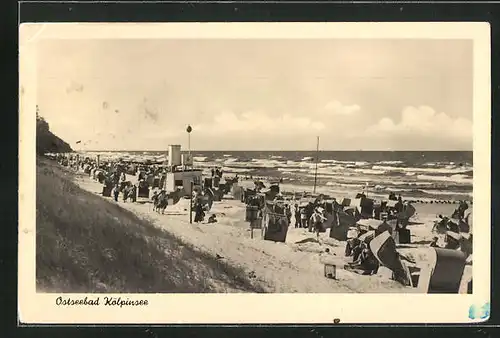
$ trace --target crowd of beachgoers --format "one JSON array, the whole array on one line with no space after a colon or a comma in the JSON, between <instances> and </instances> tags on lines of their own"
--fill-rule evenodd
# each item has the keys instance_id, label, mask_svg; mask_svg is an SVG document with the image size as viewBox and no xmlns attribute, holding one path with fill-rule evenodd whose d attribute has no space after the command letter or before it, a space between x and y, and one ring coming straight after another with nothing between
<instances>
[{"instance_id":1,"label":"crowd of beachgoers","mask_svg":"<svg viewBox=\"0 0 500 338\"><path fill-rule=\"evenodd\" d=\"M341 268L364 275L376 274L380 267L389 268L392 272L393 278L406 286L413 286L417 284L408 266L415 265L415 260L410 256L398 253L397 245L411 244L411 234L412 217L416 214L415 201L405 199L392 193L386 199L371 199L363 192L349 198L337 198L322 194L300 193L286 193L280 189L281 181L266 181L253 177L224 176L222 168L217 167L209 169L207 177L194 188L192 197L182 191L168 192L164 189L165 175L170 169L165 165L133 163L120 161L108 161L68 154L54 154L49 156L63 165L86 174L103 185L102 195L118 201L137 203L139 199L153 203L153 210L163 214L169 204L176 204L182 198L191 199L191 209L194 214L194 223L205 222L206 213L210 211L214 202L218 202L227 197L239 200L246 205L245 221L249 222L252 228L263 229L263 239L278 242L285 242L288 228L302 229L315 234L316 240L320 242L320 234L345 243L345 256L351 260ZM457 208L449 215L438 215L431 230L433 237L425 246L436 248L447 255L451 252L457 268L463 265L472 263L472 227L470 207L471 202L461 201L439 201L443 204L458 204ZM208 217L208 223L214 223L218 221L214 213Z\"/></svg>"}]
</instances>

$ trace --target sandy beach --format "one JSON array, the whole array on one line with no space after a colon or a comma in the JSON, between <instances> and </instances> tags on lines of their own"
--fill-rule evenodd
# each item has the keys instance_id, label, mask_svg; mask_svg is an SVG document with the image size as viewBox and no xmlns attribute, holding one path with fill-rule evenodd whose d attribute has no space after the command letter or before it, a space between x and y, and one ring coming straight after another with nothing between
<instances>
[{"instance_id":1,"label":"sandy beach","mask_svg":"<svg viewBox=\"0 0 500 338\"><path fill-rule=\"evenodd\" d=\"M344 256L345 243L328 237L328 232L320 234L320 244L314 240L315 235L302 228L289 227L286 243L279 243L263 240L259 229L254 229L254 238L251 238L249 223L244 221L245 204L233 199L225 199L220 202L215 202L207 216L215 213L219 222L210 224L205 222L198 224L189 224L189 199L181 199L177 204L168 206L164 215L153 212L151 203L114 202L111 198L102 198L134 213L139 217L150 221L158 227L166 231L182 241L190 244L202 251L218 257L233 266L243 268L251 279L261 286L266 292L281 293L407 293L418 292L415 288L405 287L383 275L365 276L341 269L337 269L337 280L325 279L322 261L325 257L342 265L348 261ZM418 224L409 227L412 232L412 244L398 250L414 257L418 265L421 258L420 251L424 250L433 236L430 231L437 214L451 214L455 205L416 205L417 213L412 221ZM102 185L83 174L79 173L74 175L74 181L83 189L101 196ZM471 273L468 265L465 274ZM328 247L329 253L324 252Z\"/></svg>"}]
</instances>

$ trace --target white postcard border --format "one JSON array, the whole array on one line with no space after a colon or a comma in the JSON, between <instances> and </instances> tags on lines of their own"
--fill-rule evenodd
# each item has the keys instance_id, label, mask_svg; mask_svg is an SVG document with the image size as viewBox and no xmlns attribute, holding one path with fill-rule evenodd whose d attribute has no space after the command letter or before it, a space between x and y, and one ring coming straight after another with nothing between
<instances>
[{"instance_id":1,"label":"white postcard border","mask_svg":"<svg viewBox=\"0 0 500 338\"><path fill-rule=\"evenodd\" d=\"M20 84L24 93L20 96L19 179L19 284L18 293L20 322L43 324L105 324L109 323L166 324L184 324L303 323L308 324L331 323L338 317L341 323L467 323L482 321L467 318L470 305L480 306L490 301L490 291L491 191L490 187L491 129L490 29L489 23L471 23L115 23L52 23L22 24L20 30ZM36 42L42 39L198 39L202 38L253 39L283 39L352 38L375 39L399 38L406 39L474 39L474 103L473 123L474 129L474 216L474 293L470 295L372 294L152 294L86 295L92 297L114 296L132 300L148 299L148 306L130 307L102 306L56 306L56 298L62 294L44 294L36 292L35 283L36 224L35 113L37 87L36 70ZM64 296L81 298L82 295L65 294Z\"/></svg>"}]
</instances>

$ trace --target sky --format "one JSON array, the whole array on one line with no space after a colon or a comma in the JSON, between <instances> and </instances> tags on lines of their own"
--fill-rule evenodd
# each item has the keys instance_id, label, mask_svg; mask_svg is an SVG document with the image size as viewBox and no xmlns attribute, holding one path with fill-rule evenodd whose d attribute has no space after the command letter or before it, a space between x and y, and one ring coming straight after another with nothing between
<instances>
[{"instance_id":1,"label":"sky","mask_svg":"<svg viewBox=\"0 0 500 338\"><path fill-rule=\"evenodd\" d=\"M292 39L270 40L242 39L120 39L106 40L42 39L38 42L37 99L41 115L49 122L52 131L76 149L99 150L166 150L169 144L180 144L187 148L186 125L192 125L191 148L197 150L315 150L318 135L321 150L472 150L473 90L472 40L402 39Z\"/></svg>"}]
</instances>

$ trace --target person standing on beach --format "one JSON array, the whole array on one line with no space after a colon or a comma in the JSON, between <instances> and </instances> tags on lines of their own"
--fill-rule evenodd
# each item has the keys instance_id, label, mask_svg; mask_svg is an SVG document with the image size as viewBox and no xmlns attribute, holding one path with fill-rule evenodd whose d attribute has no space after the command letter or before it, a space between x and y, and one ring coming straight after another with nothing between
<instances>
[{"instance_id":1,"label":"person standing on beach","mask_svg":"<svg viewBox=\"0 0 500 338\"><path fill-rule=\"evenodd\" d=\"M318 207L314 212L312 216L311 215L311 220L312 226L316 234L316 236L319 240L319 234L322 229L323 225L323 223L326 219L327 218L323 216L324 210L320 207Z\"/></svg>"},{"instance_id":2,"label":"person standing on beach","mask_svg":"<svg viewBox=\"0 0 500 338\"><path fill-rule=\"evenodd\" d=\"M306 228L307 226L307 211L306 207L302 207L300 210L301 228Z\"/></svg>"},{"instance_id":3,"label":"person standing on beach","mask_svg":"<svg viewBox=\"0 0 500 338\"><path fill-rule=\"evenodd\" d=\"M301 214L297 203L296 202L294 206L295 222L295 228L300 228Z\"/></svg>"},{"instance_id":4,"label":"person standing on beach","mask_svg":"<svg viewBox=\"0 0 500 338\"><path fill-rule=\"evenodd\" d=\"M119 190L119 185L115 185L115 187L113 189L113 193L115 202L118 202Z\"/></svg>"},{"instance_id":5,"label":"person standing on beach","mask_svg":"<svg viewBox=\"0 0 500 338\"><path fill-rule=\"evenodd\" d=\"M204 219L205 214L203 208L203 206L201 200L201 196L197 196L194 203L195 203L195 217L194 222L198 223L203 221Z\"/></svg>"},{"instance_id":6,"label":"person standing on beach","mask_svg":"<svg viewBox=\"0 0 500 338\"><path fill-rule=\"evenodd\" d=\"M153 211L156 211L158 198L158 192L156 189L154 192L153 190L153 195L151 196L151 200L153 203Z\"/></svg>"},{"instance_id":7,"label":"person standing on beach","mask_svg":"<svg viewBox=\"0 0 500 338\"><path fill-rule=\"evenodd\" d=\"M136 185L132 185L129 195L129 198L130 196L132 202L134 203L136 202L137 194L137 189Z\"/></svg>"},{"instance_id":8,"label":"person standing on beach","mask_svg":"<svg viewBox=\"0 0 500 338\"><path fill-rule=\"evenodd\" d=\"M288 204L285 204L285 214L287 218L288 224L289 226L291 223L291 219L292 215L291 208L290 204L286 203Z\"/></svg>"},{"instance_id":9,"label":"person standing on beach","mask_svg":"<svg viewBox=\"0 0 500 338\"><path fill-rule=\"evenodd\" d=\"M306 228L308 228L309 232L312 232L313 230L313 226L312 217L314 213L315 206L311 203L309 203L306 208L307 224Z\"/></svg>"},{"instance_id":10,"label":"person standing on beach","mask_svg":"<svg viewBox=\"0 0 500 338\"><path fill-rule=\"evenodd\" d=\"M127 201L129 188L126 185L123 189L122 193L123 195L123 202L125 203Z\"/></svg>"}]
</instances>

